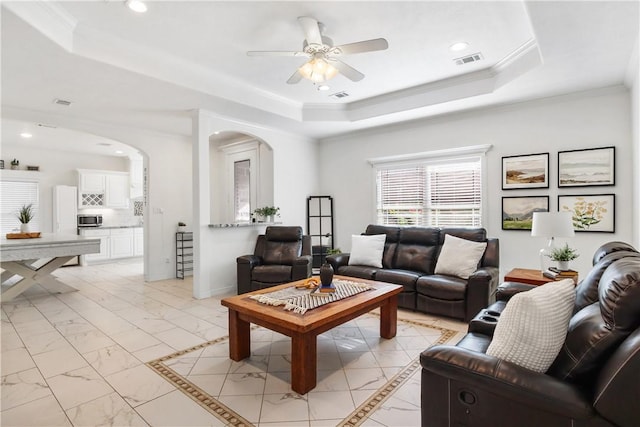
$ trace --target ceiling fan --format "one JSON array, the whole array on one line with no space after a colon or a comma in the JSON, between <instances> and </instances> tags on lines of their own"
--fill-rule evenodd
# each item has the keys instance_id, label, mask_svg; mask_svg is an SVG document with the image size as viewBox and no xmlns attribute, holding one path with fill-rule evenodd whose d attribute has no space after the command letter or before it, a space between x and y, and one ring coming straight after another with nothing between
<instances>
[{"instance_id":1,"label":"ceiling fan","mask_svg":"<svg viewBox=\"0 0 640 427\"><path fill-rule=\"evenodd\" d=\"M361 81L365 75L337 58L343 55L354 54L388 49L388 42L384 38L380 38L346 44L333 47L333 41L322 34L323 25L313 18L304 16L297 18L304 32L305 38L302 51L248 51L247 56L295 56L306 57L310 60L304 64L287 80L287 84L296 84L304 77L316 83L322 83L334 77L338 72L353 81Z\"/></svg>"}]
</instances>

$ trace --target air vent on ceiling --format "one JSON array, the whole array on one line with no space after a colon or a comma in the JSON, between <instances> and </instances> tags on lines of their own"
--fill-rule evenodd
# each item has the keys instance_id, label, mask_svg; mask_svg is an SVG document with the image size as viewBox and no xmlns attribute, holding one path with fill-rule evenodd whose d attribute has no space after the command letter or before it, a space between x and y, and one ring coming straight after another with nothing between
<instances>
[{"instance_id":1,"label":"air vent on ceiling","mask_svg":"<svg viewBox=\"0 0 640 427\"><path fill-rule=\"evenodd\" d=\"M52 125L40 123L38 123L37 126L40 127L55 129L58 127L54 125Z\"/></svg>"},{"instance_id":2,"label":"air vent on ceiling","mask_svg":"<svg viewBox=\"0 0 640 427\"><path fill-rule=\"evenodd\" d=\"M69 101L61 99L54 99L54 101L53 102L58 105L69 106L71 105L71 101Z\"/></svg>"},{"instance_id":3,"label":"air vent on ceiling","mask_svg":"<svg viewBox=\"0 0 640 427\"><path fill-rule=\"evenodd\" d=\"M328 96L338 99L344 98L349 96L349 94L343 91L342 92L338 92L330 95Z\"/></svg>"},{"instance_id":4,"label":"air vent on ceiling","mask_svg":"<svg viewBox=\"0 0 640 427\"><path fill-rule=\"evenodd\" d=\"M462 65L479 61L479 60L484 59L483 58L482 54L478 52L470 55L454 59L455 64L458 65Z\"/></svg>"}]
</instances>

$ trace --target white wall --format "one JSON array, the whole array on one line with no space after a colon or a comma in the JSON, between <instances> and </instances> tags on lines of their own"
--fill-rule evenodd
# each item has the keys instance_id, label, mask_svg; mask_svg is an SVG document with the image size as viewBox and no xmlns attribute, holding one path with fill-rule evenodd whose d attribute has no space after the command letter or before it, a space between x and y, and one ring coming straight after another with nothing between
<instances>
[{"instance_id":1,"label":"white wall","mask_svg":"<svg viewBox=\"0 0 640 427\"><path fill-rule=\"evenodd\" d=\"M237 122L211 112L199 111L194 113L193 145L194 195L193 209L195 225L194 232L194 296L199 299L218 294L235 293L237 289L236 270L236 258L241 255L252 253L257 234L264 231L262 226L239 228L210 228L211 216L210 202L213 191L212 186L218 185L210 179L217 175L208 170L217 163L210 161L210 149L209 136L215 131L232 131L252 135L268 144L272 148L273 162L273 205L280 207L281 216L280 221L285 225L299 225L306 228L306 197L317 194L318 184L318 168L317 143L310 139L272 129L254 126L243 122Z\"/></svg>"},{"instance_id":2,"label":"white wall","mask_svg":"<svg viewBox=\"0 0 640 427\"><path fill-rule=\"evenodd\" d=\"M487 153L487 186L488 210L484 216L484 224L489 236L500 238L502 274L514 267L539 268L538 250L547 243L542 238L533 238L526 231L502 231L501 226L501 196L550 195L550 210L557 211L557 194L593 194L616 193L616 233L577 233L569 242L582 256L571 264L583 275L590 269L592 252L600 245L611 240L632 241L632 222L637 221L637 211L633 215L632 146L629 91L622 86L611 88L469 112L448 115L436 118L389 126L322 141L320 148L320 182L322 193L333 196L335 209L336 245L344 251L350 250L350 235L363 232L367 224L375 222L375 197L372 167L366 161L371 158L491 143L493 148ZM557 186L557 151L608 146L616 146L616 185L612 187L595 187L559 190ZM550 189L501 191L501 156L550 152Z\"/></svg>"},{"instance_id":3,"label":"white wall","mask_svg":"<svg viewBox=\"0 0 640 427\"><path fill-rule=\"evenodd\" d=\"M5 167L8 168L10 159L17 158L20 162L20 168L25 170L27 165L39 166L40 170L39 177L39 207L40 231L50 233L53 229L52 221L53 193L53 186L60 185L78 186L78 178L77 169L93 169L119 171L128 171L127 157L102 156L51 150L44 150L3 143L2 156L5 161Z\"/></svg>"}]
</instances>

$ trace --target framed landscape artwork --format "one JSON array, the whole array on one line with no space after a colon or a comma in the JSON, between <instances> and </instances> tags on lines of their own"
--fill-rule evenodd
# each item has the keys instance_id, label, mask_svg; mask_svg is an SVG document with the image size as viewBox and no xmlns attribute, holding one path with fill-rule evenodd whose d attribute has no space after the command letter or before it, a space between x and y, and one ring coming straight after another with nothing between
<instances>
[{"instance_id":1,"label":"framed landscape artwork","mask_svg":"<svg viewBox=\"0 0 640 427\"><path fill-rule=\"evenodd\" d=\"M558 152L558 187L564 187L597 186L610 186L615 184L614 176L615 174L615 147L603 147L605 148L585 149L581 150L563 151Z\"/></svg>"},{"instance_id":2,"label":"framed landscape artwork","mask_svg":"<svg viewBox=\"0 0 640 427\"><path fill-rule=\"evenodd\" d=\"M611 233L615 232L615 194L599 194L597 195L564 195L558 196L558 210L571 212L575 232L607 232Z\"/></svg>"},{"instance_id":3,"label":"framed landscape artwork","mask_svg":"<svg viewBox=\"0 0 640 427\"><path fill-rule=\"evenodd\" d=\"M531 230L532 226L532 218L534 212L549 212L549 196L525 196L523 197L502 197L502 230Z\"/></svg>"},{"instance_id":4,"label":"framed landscape artwork","mask_svg":"<svg viewBox=\"0 0 640 427\"><path fill-rule=\"evenodd\" d=\"M502 190L537 188L549 188L549 153L514 156L502 157Z\"/></svg>"}]
</instances>

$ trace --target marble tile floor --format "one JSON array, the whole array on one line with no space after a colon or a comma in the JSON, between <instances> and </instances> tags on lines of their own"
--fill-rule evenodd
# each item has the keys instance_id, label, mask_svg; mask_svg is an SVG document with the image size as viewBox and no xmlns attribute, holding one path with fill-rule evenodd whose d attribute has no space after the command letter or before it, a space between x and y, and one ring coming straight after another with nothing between
<instances>
[{"instance_id":1,"label":"marble tile floor","mask_svg":"<svg viewBox=\"0 0 640 427\"><path fill-rule=\"evenodd\" d=\"M0 333L1 365L0 426L220 426L229 425L210 413L144 363L227 335L227 311L216 297L198 300L191 296L191 278L144 283L141 262L126 261L85 267L76 266L59 269L55 275L79 291L54 296L36 285L14 300L2 304ZM437 338L433 329L399 325L404 330L393 340L381 340L377 335L377 318L364 316L319 336L318 386L303 397L290 390L288 364L289 338L261 328L252 333L252 357L246 361L234 362L228 359L226 341L168 361L167 365L256 426L335 426L390 378ZM420 373L418 369L362 426L416 426L420 424ZM459 339L467 326L461 322L400 310L399 317L461 332L451 341Z\"/></svg>"}]
</instances>

